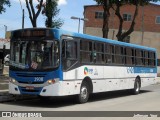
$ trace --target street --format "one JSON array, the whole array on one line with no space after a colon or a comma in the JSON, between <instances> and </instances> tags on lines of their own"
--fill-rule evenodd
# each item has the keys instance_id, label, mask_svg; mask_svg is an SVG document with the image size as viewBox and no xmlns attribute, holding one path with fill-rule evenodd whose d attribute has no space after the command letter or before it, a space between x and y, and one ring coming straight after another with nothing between
<instances>
[{"instance_id":1,"label":"street","mask_svg":"<svg viewBox=\"0 0 160 120\"><path fill-rule=\"evenodd\" d=\"M160 88L160 84L156 84L158 85L153 85L143 88L140 94L138 95L132 95L127 91L119 91L109 92L97 94L93 94L90 98L87 104L78 104L74 101L74 97L65 97L51 98L50 100L46 101L41 101L40 99L36 98L31 100L17 101L0 103L0 111L26 111L160 111Z\"/></svg>"}]
</instances>

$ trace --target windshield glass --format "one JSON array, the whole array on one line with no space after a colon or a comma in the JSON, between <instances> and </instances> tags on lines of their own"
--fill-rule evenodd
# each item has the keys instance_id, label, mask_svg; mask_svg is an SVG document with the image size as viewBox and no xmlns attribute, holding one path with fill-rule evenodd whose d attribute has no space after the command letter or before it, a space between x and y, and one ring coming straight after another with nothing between
<instances>
[{"instance_id":1,"label":"windshield glass","mask_svg":"<svg viewBox=\"0 0 160 120\"><path fill-rule=\"evenodd\" d=\"M58 41L15 41L11 42L11 58L10 65L13 67L24 69L27 69L40 70L54 68L59 66L59 56Z\"/></svg>"}]
</instances>

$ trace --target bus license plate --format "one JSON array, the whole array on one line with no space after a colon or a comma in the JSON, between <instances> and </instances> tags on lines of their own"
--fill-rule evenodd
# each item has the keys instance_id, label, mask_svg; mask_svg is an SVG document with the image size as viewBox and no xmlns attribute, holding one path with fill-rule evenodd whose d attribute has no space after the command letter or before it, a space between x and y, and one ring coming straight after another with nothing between
<instances>
[{"instance_id":1,"label":"bus license plate","mask_svg":"<svg viewBox=\"0 0 160 120\"><path fill-rule=\"evenodd\" d=\"M26 86L26 90L34 90L34 86Z\"/></svg>"}]
</instances>

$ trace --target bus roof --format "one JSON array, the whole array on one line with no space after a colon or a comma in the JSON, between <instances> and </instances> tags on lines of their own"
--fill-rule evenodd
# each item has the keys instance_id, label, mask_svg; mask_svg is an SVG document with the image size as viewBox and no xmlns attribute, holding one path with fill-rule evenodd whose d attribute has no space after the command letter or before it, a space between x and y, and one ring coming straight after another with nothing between
<instances>
[{"instance_id":1,"label":"bus roof","mask_svg":"<svg viewBox=\"0 0 160 120\"><path fill-rule=\"evenodd\" d=\"M50 28L28 28L24 29L21 29L12 31L12 32L24 30L28 30L39 29L48 29L54 32L56 32L60 35L56 35L58 36L55 35L57 38L60 38L61 35L65 35L73 37L78 37L91 40L96 41L104 42L108 43L113 44L124 46L127 46L135 48L147 50L156 51L156 49L154 48L149 47L145 46L138 45L130 43L122 42L115 40L108 39L94 36L89 35L85 34L83 34L72 32L66 31L61 29L57 29L53 28L54 29Z\"/></svg>"},{"instance_id":2,"label":"bus roof","mask_svg":"<svg viewBox=\"0 0 160 120\"><path fill-rule=\"evenodd\" d=\"M115 40L108 39L99 37L93 36L90 35L77 33L65 31L66 30L57 29L53 29L58 31L60 35L66 35L74 37L78 37L88 39L95 41L97 41L109 43L123 46L127 46L136 48L141 49L149 50L153 51L157 51L155 50L157 49L149 47L145 46L138 45L130 43L122 42Z\"/></svg>"}]
</instances>

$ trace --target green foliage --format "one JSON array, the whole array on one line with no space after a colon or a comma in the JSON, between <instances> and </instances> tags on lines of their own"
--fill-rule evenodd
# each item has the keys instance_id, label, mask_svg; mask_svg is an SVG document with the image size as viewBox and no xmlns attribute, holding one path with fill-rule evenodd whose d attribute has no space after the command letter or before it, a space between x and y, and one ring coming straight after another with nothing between
<instances>
[{"instance_id":1,"label":"green foliage","mask_svg":"<svg viewBox=\"0 0 160 120\"><path fill-rule=\"evenodd\" d=\"M6 11L6 8L4 8L5 5L9 7L11 6L10 1L8 0L0 0L0 14L3 14L1 13Z\"/></svg>"},{"instance_id":2,"label":"green foliage","mask_svg":"<svg viewBox=\"0 0 160 120\"><path fill-rule=\"evenodd\" d=\"M47 17L46 20L45 24L47 28L48 27L55 28L60 28L63 24L63 19L62 21L59 17L57 20L57 17L59 13L60 9L57 8L58 4L57 5L58 0L46 0L46 5L45 5L43 10L42 13L43 14Z\"/></svg>"}]
</instances>

